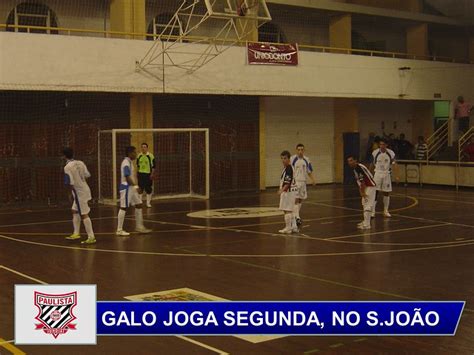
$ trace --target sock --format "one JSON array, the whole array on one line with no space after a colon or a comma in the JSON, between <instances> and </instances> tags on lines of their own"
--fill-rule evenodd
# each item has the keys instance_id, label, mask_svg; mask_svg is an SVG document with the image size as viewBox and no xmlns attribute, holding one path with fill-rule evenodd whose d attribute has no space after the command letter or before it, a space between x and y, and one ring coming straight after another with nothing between
<instances>
[{"instance_id":1,"label":"sock","mask_svg":"<svg viewBox=\"0 0 474 355\"><path fill-rule=\"evenodd\" d=\"M372 208L372 213L375 213L376 211L376 209L377 201L375 201Z\"/></svg>"},{"instance_id":2,"label":"sock","mask_svg":"<svg viewBox=\"0 0 474 355\"><path fill-rule=\"evenodd\" d=\"M143 216L142 209L140 208L135 208L136 227L137 228L144 228L143 221Z\"/></svg>"},{"instance_id":3,"label":"sock","mask_svg":"<svg viewBox=\"0 0 474 355\"><path fill-rule=\"evenodd\" d=\"M371 215L371 211L364 211L364 225L366 226L370 226Z\"/></svg>"},{"instance_id":4,"label":"sock","mask_svg":"<svg viewBox=\"0 0 474 355\"><path fill-rule=\"evenodd\" d=\"M143 194L139 194L139 197L140 201L143 201Z\"/></svg>"},{"instance_id":5,"label":"sock","mask_svg":"<svg viewBox=\"0 0 474 355\"><path fill-rule=\"evenodd\" d=\"M73 221L72 219L74 229L73 234L80 234L80 228L81 218L79 214L78 213L74 213L73 216Z\"/></svg>"},{"instance_id":6,"label":"sock","mask_svg":"<svg viewBox=\"0 0 474 355\"><path fill-rule=\"evenodd\" d=\"M291 229L298 229L298 227L296 223L296 218L293 212L291 222Z\"/></svg>"},{"instance_id":7,"label":"sock","mask_svg":"<svg viewBox=\"0 0 474 355\"><path fill-rule=\"evenodd\" d=\"M118 223L117 230L119 231L123 230L123 226L126 213L126 211L122 209L120 209L118 215Z\"/></svg>"},{"instance_id":8,"label":"sock","mask_svg":"<svg viewBox=\"0 0 474 355\"><path fill-rule=\"evenodd\" d=\"M91 219L88 217L85 219L83 219L83 223L85 227L86 233L87 231L88 238L93 239L95 239L94 233L93 231Z\"/></svg>"},{"instance_id":9,"label":"sock","mask_svg":"<svg viewBox=\"0 0 474 355\"><path fill-rule=\"evenodd\" d=\"M290 213L285 213L284 217L285 221L285 226L287 229L291 229L292 228L291 224L292 226L293 215Z\"/></svg>"},{"instance_id":10,"label":"sock","mask_svg":"<svg viewBox=\"0 0 474 355\"><path fill-rule=\"evenodd\" d=\"M147 194L146 197L147 205L151 203L152 198L152 194Z\"/></svg>"},{"instance_id":11,"label":"sock","mask_svg":"<svg viewBox=\"0 0 474 355\"><path fill-rule=\"evenodd\" d=\"M293 209L293 214L295 218L300 218L299 213L301 205L302 204L295 204L294 208Z\"/></svg>"},{"instance_id":12,"label":"sock","mask_svg":"<svg viewBox=\"0 0 474 355\"><path fill-rule=\"evenodd\" d=\"M388 211L389 210L390 196L385 196L383 197L384 211Z\"/></svg>"}]
</instances>

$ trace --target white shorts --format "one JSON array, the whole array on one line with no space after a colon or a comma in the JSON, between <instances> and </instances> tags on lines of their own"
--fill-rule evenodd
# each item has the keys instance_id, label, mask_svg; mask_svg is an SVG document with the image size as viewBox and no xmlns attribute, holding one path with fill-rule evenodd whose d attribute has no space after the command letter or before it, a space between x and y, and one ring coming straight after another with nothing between
<instances>
[{"instance_id":1,"label":"white shorts","mask_svg":"<svg viewBox=\"0 0 474 355\"><path fill-rule=\"evenodd\" d=\"M126 186L128 187L121 190L120 191L120 208L126 208L137 205L142 204L142 200L141 200L138 192L135 188Z\"/></svg>"},{"instance_id":2,"label":"white shorts","mask_svg":"<svg viewBox=\"0 0 474 355\"><path fill-rule=\"evenodd\" d=\"M286 192L282 192L280 195L280 200L279 209L283 211L287 211L292 212L294 208L295 204L295 196L296 192L292 192L288 191Z\"/></svg>"},{"instance_id":3,"label":"white shorts","mask_svg":"<svg viewBox=\"0 0 474 355\"><path fill-rule=\"evenodd\" d=\"M362 202L363 210L367 212L368 211L372 211L374 204L375 206L376 192L376 188L374 187L366 187L365 191L366 197L362 197Z\"/></svg>"},{"instance_id":4,"label":"white shorts","mask_svg":"<svg viewBox=\"0 0 474 355\"><path fill-rule=\"evenodd\" d=\"M376 190L378 191L387 192L391 192L392 190L392 185L391 174L381 173L375 173L374 178L376 185Z\"/></svg>"},{"instance_id":5,"label":"white shorts","mask_svg":"<svg viewBox=\"0 0 474 355\"><path fill-rule=\"evenodd\" d=\"M302 182L301 183L297 182L296 184L298 188L298 189L295 193L295 198L298 199L304 200L307 199L307 187L306 183Z\"/></svg>"},{"instance_id":6,"label":"white shorts","mask_svg":"<svg viewBox=\"0 0 474 355\"><path fill-rule=\"evenodd\" d=\"M90 208L88 203L90 199L90 196L83 196L80 192L78 193L74 190L72 191L73 201L72 208L70 208L74 211L76 211L81 215L86 215L90 213Z\"/></svg>"}]
</instances>

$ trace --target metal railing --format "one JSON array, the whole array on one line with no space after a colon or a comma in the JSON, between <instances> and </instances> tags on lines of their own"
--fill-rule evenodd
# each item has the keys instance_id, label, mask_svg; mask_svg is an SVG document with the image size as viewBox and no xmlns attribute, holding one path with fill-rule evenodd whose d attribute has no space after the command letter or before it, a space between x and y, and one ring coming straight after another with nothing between
<instances>
[{"instance_id":1,"label":"metal railing","mask_svg":"<svg viewBox=\"0 0 474 355\"><path fill-rule=\"evenodd\" d=\"M451 123L452 119L449 119L440 126L431 136L427 138L427 145L428 147L426 157L427 162L432 158L443 148L448 144L449 138L449 127Z\"/></svg>"},{"instance_id":2,"label":"metal railing","mask_svg":"<svg viewBox=\"0 0 474 355\"><path fill-rule=\"evenodd\" d=\"M471 127L468 131L459 138L458 143L458 160L460 163L463 159L463 152L465 147L472 137L474 137L474 127Z\"/></svg>"},{"instance_id":3,"label":"metal railing","mask_svg":"<svg viewBox=\"0 0 474 355\"><path fill-rule=\"evenodd\" d=\"M460 170L466 168L470 170L463 170L469 174L474 175L474 162L450 161L433 161L429 162L425 160L397 160L397 163L405 166L405 184L414 183L418 183L421 187L425 184L433 183L434 182L426 182L427 178L425 176L430 176L423 173L425 168L436 166L453 167L452 176L454 183L449 185L459 188L461 186L472 187L472 183L466 182L465 177L463 180ZM415 172L417 176L408 177L410 171ZM409 169L410 166L417 168L415 169ZM441 183L434 183L437 184L444 185ZM419 181L412 181L416 179ZM444 170L443 173L447 173Z\"/></svg>"},{"instance_id":4,"label":"metal railing","mask_svg":"<svg viewBox=\"0 0 474 355\"><path fill-rule=\"evenodd\" d=\"M372 50L323 46L303 44L298 44L299 48L305 50L316 51L324 53L334 53L343 54L362 55L374 57L383 57L403 59L425 60L446 62L468 64L474 64L474 62L466 58L456 58L444 56L420 55L416 55L408 53ZM79 35L100 36L106 38L111 38L146 39L155 40L160 39L161 35L141 32L131 32L67 28L59 27L36 26L24 25L14 25L0 24L0 30L6 31L10 29L17 30L25 30L21 32L32 33L38 31L53 32L54 34L67 35ZM190 43L195 42L201 42L207 40L212 40L212 37L198 36L186 36L185 40ZM236 43L240 45L245 45L246 41L237 41L234 39L230 39L226 42ZM177 40L180 36L172 36L166 35L166 40Z\"/></svg>"}]
</instances>

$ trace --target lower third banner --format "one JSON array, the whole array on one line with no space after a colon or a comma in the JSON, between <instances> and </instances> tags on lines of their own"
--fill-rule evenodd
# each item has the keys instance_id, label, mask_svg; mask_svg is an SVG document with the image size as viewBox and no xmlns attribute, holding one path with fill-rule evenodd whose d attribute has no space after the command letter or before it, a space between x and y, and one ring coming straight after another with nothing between
<instances>
[{"instance_id":1,"label":"lower third banner","mask_svg":"<svg viewBox=\"0 0 474 355\"><path fill-rule=\"evenodd\" d=\"M412 335L455 335L465 302L461 301L433 302L418 302L97 302L97 335L258 335Z\"/></svg>"}]
</instances>

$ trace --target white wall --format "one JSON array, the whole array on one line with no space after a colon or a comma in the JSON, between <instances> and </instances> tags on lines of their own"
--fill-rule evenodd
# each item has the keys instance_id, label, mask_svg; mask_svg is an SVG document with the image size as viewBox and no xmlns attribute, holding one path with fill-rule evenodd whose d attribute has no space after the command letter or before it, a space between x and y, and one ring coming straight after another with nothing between
<instances>
[{"instance_id":1,"label":"white wall","mask_svg":"<svg viewBox=\"0 0 474 355\"><path fill-rule=\"evenodd\" d=\"M246 49L242 47L232 47L196 72L190 75L177 68L167 68L165 85L155 77L135 71L135 61L141 59L153 44L148 41L15 33L1 32L0 40L0 89L27 90L54 90L144 92L192 93L297 96L376 98L398 99L401 92L407 99L432 100L434 93L441 93L443 99L454 99L462 92L467 100L474 100L474 66L447 63L308 52L300 51L300 65L296 67L266 66L250 66L246 64ZM404 78L400 77L398 67L412 67ZM204 49L201 45L185 44L185 50ZM174 56L175 60L186 57L182 54ZM162 70L155 70L155 74L160 75Z\"/></svg>"},{"instance_id":2,"label":"white wall","mask_svg":"<svg viewBox=\"0 0 474 355\"><path fill-rule=\"evenodd\" d=\"M293 154L298 143L303 143L315 169L315 175L318 183L329 183L334 181L334 122L333 99L311 98L271 97L265 99L266 145L266 186L278 186L282 167L279 154L284 150L288 150Z\"/></svg>"}]
</instances>

